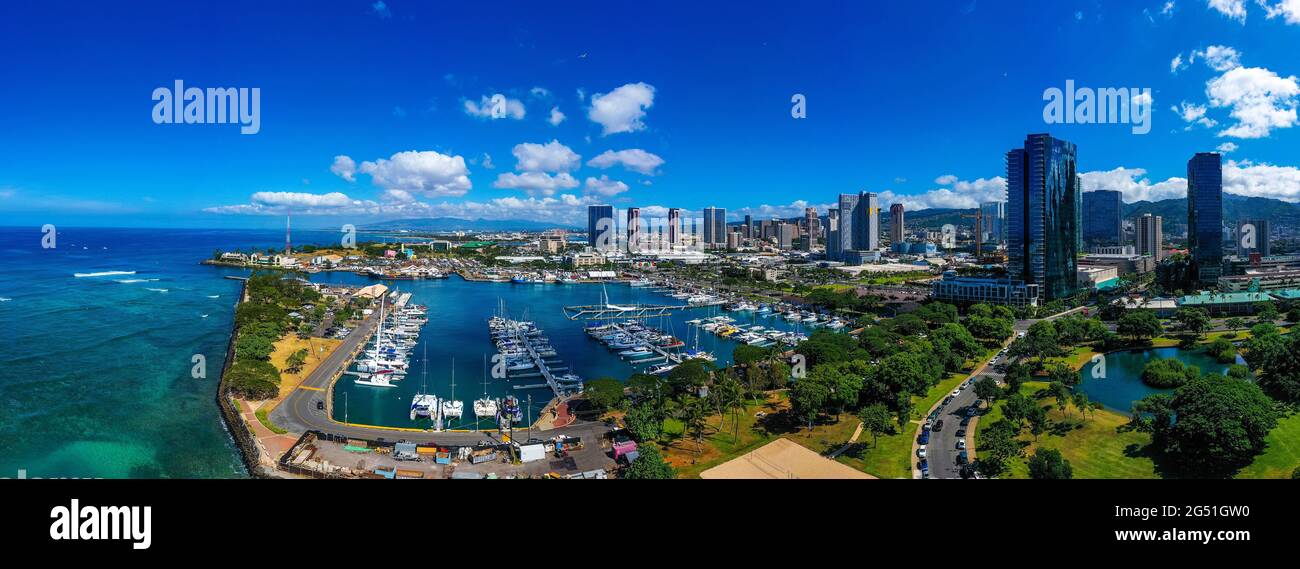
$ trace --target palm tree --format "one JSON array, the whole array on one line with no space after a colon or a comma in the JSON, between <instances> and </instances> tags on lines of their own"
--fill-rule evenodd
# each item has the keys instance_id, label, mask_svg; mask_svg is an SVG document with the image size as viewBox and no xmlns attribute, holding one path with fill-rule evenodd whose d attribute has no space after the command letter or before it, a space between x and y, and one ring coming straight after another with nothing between
<instances>
[{"instance_id":1,"label":"palm tree","mask_svg":"<svg viewBox=\"0 0 1300 569\"><path fill-rule=\"evenodd\" d=\"M1072 400L1074 405L1079 409L1082 415L1087 416L1087 412L1091 410L1091 406L1088 395L1082 391L1080 391L1073 394Z\"/></svg>"}]
</instances>

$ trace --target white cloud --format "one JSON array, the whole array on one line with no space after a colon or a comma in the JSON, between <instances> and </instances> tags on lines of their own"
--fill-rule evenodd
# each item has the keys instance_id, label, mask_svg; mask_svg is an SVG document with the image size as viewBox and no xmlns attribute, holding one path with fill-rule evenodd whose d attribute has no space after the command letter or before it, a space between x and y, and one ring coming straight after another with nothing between
<instances>
[{"instance_id":1,"label":"white cloud","mask_svg":"<svg viewBox=\"0 0 1300 569\"><path fill-rule=\"evenodd\" d=\"M464 100L464 111L471 116L493 120L507 118L521 120L526 116L525 105L517 99L509 98L500 93L489 95L483 95L478 103L471 100Z\"/></svg>"},{"instance_id":2,"label":"white cloud","mask_svg":"<svg viewBox=\"0 0 1300 569\"><path fill-rule=\"evenodd\" d=\"M919 210L935 208L956 208L965 209L978 207L980 203L995 201L1006 201L1006 181L1004 177L982 178L971 181L959 180L954 174L937 177L934 183L952 187L937 188L918 194L900 194L887 190L880 193L882 203L886 204L899 203L903 204L906 210Z\"/></svg>"},{"instance_id":3,"label":"white cloud","mask_svg":"<svg viewBox=\"0 0 1300 569\"><path fill-rule=\"evenodd\" d=\"M588 112L589 119L603 126L603 135L643 130L645 126L642 120L645 115L645 110L653 106L655 87L642 82L623 85L606 94L597 93L591 96L591 105Z\"/></svg>"},{"instance_id":4,"label":"white cloud","mask_svg":"<svg viewBox=\"0 0 1300 569\"><path fill-rule=\"evenodd\" d=\"M1244 25L1247 15L1245 7L1245 0L1208 0L1209 9L1213 9L1232 19L1238 20Z\"/></svg>"},{"instance_id":5,"label":"white cloud","mask_svg":"<svg viewBox=\"0 0 1300 569\"><path fill-rule=\"evenodd\" d=\"M602 175L599 179L592 177L586 178L584 190L588 193L608 197L613 196L628 191L628 186L624 183L620 181L610 179L607 175Z\"/></svg>"},{"instance_id":6,"label":"white cloud","mask_svg":"<svg viewBox=\"0 0 1300 569\"><path fill-rule=\"evenodd\" d=\"M576 188L579 184L576 178L566 172L557 174L553 176L544 172L529 171L518 174L508 172L500 174L492 186L496 188L523 190L531 194L536 193L546 196L552 195L558 190Z\"/></svg>"},{"instance_id":7,"label":"white cloud","mask_svg":"<svg viewBox=\"0 0 1300 569\"><path fill-rule=\"evenodd\" d=\"M472 185L468 177L469 172L463 157L444 155L434 151L406 151L396 153L389 158L363 162L358 171L370 175L375 185L385 189L398 189L426 196L462 196L470 190Z\"/></svg>"},{"instance_id":8,"label":"white cloud","mask_svg":"<svg viewBox=\"0 0 1300 569\"><path fill-rule=\"evenodd\" d=\"M1175 2L1173 0L1169 0L1164 4L1160 13L1165 16L1171 16L1176 8Z\"/></svg>"},{"instance_id":9,"label":"white cloud","mask_svg":"<svg viewBox=\"0 0 1300 569\"><path fill-rule=\"evenodd\" d=\"M1238 121L1217 135L1239 138L1261 138L1269 136L1272 129L1293 127L1297 120L1297 96L1300 92L1300 84L1295 76L1281 77L1268 69L1252 67L1237 67L1207 82L1207 96L1212 107L1230 109L1230 116Z\"/></svg>"},{"instance_id":10,"label":"white cloud","mask_svg":"<svg viewBox=\"0 0 1300 569\"><path fill-rule=\"evenodd\" d=\"M1171 107L1171 110L1186 122L1189 123L1184 130L1190 130L1194 124L1199 124L1208 128L1216 125L1218 122L1206 116L1207 109L1205 105L1198 105L1184 101L1178 106Z\"/></svg>"},{"instance_id":11,"label":"white cloud","mask_svg":"<svg viewBox=\"0 0 1300 569\"><path fill-rule=\"evenodd\" d=\"M1241 54L1235 49L1227 46L1217 45L1211 45L1204 49L1192 51L1189 57L1188 64L1193 63L1198 59L1202 59L1210 67L1216 71L1224 72L1240 66L1240 60Z\"/></svg>"},{"instance_id":12,"label":"white cloud","mask_svg":"<svg viewBox=\"0 0 1300 569\"><path fill-rule=\"evenodd\" d=\"M805 209L809 207L816 209L819 215L825 215L829 209L837 206L833 204L815 204L802 200L797 200L789 204L783 205L773 205L765 204L755 207L743 207L733 211L729 210L729 217L742 219L744 215L750 215L756 219L785 218L802 218L805 213Z\"/></svg>"},{"instance_id":13,"label":"white cloud","mask_svg":"<svg viewBox=\"0 0 1300 569\"><path fill-rule=\"evenodd\" d=\"M382 19L387 19L393 17L390 9L383 0L378 0L371 5L372 12Z\"/></svg>"},{"instance_id":14,"label":"white cloud","mask_svg":"<svg viewBox=\"0 0 1300 569\"><path fill-rule=\"evenodd\" d=\"M548 120L549 123L554 126L557 126L566 119L566 115L557 108L559 107L553 107L550 112L550 116Z\"/></svg>"},{"instance_id":15,"label":"white cloud","mask_svg":"<svg viewBox=\"0 0 1300 569\"><path fill-rule=\"evenodd\" d=\"M1264 163L1256 164L1248 160L1235 161L1229 160L1223 165L1223 176L1224 192L1244 196L1274 198L1291 203L1300 202L1300 169L1292 166L1280 166Z\"/></svg>"},{"instance_id":16,"label":"white cloud","mask_svg":"<svg viewBox=\"0 0 1300 569\"><path fill-rule=\"evenodd\" d=\"M606 151L587 162L588 166L604 169L619 165L629 170L648 175L655 175L657 169L665 162L661 157L641 149L627 149L618 151Z\"/></svg>"},{"instance_id":17,"label":"white cloud","mask_svg":"<svg viewBox=\"0 0 1300 569\"><path fill-rule=\"evenodd\" d=\"M1187 65L1182 58L1182 54L1180 52L1171 60L1170 65L1170 72L1175 73L1187 67Z\"/></svg>"},{"instance_id":18,"label":"white cloud","mask_svg":"<svg viewBox=\"0 0 1300 569\"><path fill-rule=\"evenodd\" d=\"M546 144L522 143L515 146L512 151L517 161L516 170L527 172L559 172L572 170L580 165L581 156L557 140L553 140Z\"/></svg>"},{"instance_id":19,"label":"white cloud","mask_svg":"<svg viewBox=\"0 0 1300 569\"><path fill-rule=\"evenodd\" d=\"M1238 144L1231 142L1224 142L1217 146L1216 149L1219 152L1224 154L1233 152L1238 149Z\"/></svg>"},{"instance_id":20,"label":"white cloud","mask_svg":"<svg viewBox=\"0 0 1300 569\"><path fill-rule=\"evenodd\" d=\"M1124 202L1129 203L1146 200L1150 201L1186 197L1186 180L1182 178L1172 177L1164 181L1153 183L1146 177L1147 171L1141 168L1132 168L1118 167L1112 170L1087 172L1079 174L1082 191L1111 190L1120 191Z\"/></svg>"},{"instance_id":21,"label":"white cloud","mask_svg":"<svg viewBox=\"0 0 1300 569\"><path fill-rule=\"evenodd\" d=\"M490 154L484 153L482 157L480 162L483 167L489 169L495 169L495 165Z\"/></svg>"},{"instance_id":22,"label":"white cloud","mask_svg":"<svg viewBox=\"0 0 1300 569\"><path fill-rule=\"evenodd\" d=\"M355 182L356 165L354 160L348 156L344 155L334 156L334 160L329 170L348 182Z\"/></svg>"},{"instance_id":23,"label":"white cloud","mask_svg":"<svg viewBox=\"0 0 1300 569\"><path fill-rule=\"evenodd\" d=\"M300 215L334 215L364 213L372 210L379 205L371 201L355 200L340 192L334 192L323 194L316 194L300 192L280 192L263 191L252 194L250 203L206 208L202 210L209 213L226 214L267 215L281 215L288 212Z\"/></svg>"},{"instance_id":24,"label":"white cloud","mask_svg":"<svg viewBox=\"0 0 1300 569\"><path fill-rule=\"evenodd\" d=\"M530 93L533 97L541 99L548 98L552 95L549 90L543 87L537 86L530 89Z\"/></svg>"},{"instance_id":25,"label":"white cloud","mask_svg":"<svg viewBox=\"0 0 1300 569\"><path fill-rule=\"evenodd\" d=\"M1267 18L1271 19L1277 17L1281 16L1287 24L1300 24L1300 0L1279 0L1274 4L1269 4L1264 0L1258 0L1261 6L1265 8Z\"/></svg>"}]
</instances>

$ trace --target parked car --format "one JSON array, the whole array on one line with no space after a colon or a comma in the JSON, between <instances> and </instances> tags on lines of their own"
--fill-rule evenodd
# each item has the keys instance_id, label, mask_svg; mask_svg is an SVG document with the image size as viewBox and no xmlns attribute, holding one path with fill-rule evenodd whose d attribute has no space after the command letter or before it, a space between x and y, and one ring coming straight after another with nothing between
<instances>
[{"instance_id":1,"label":"parked car","mask_svg":"<svg viewBox=\"0 0 1300 569\"><path fill-rule=\"evenodd\" d=\"M963 450L958 453L957 460L958 464L966 464L968 461L968 456L967 451Z\"/></svg>"},{"instance_id":2,"label":"parked car","mask_svg":"<svg viewBox=\"0 0 1300 569\"><path fill-rule=\"evenodd\" d=\"M960 389L954 389L950 395L952 396L950 397L955 397L959 395L960 393Z\"/></svg>"},{"instance_id":3,"label":"parked car","mask_svg":"<svg viewBox=\"0 0 1300 569\"><path fill-rule=\"evenodd\" d=\"M944 424L944 420L938 420L934 425L932 429L934 431L941 431Z\"/></svg>"},{"instance_id":4,"label":"parked car","mask_svg":"<svg viewBox=\"0 0 1300 569\"><path fill-rule=\"evenodd\" d=\"M959 438L957 441L956 445L956 449L959 450L964 450L966 447L966 442L964 438Z\"/></svg>"},{"instance_id":5,"label":"parked car","mask_svg":"<svg viewBox=\"0 0 1300 569\"><path fill-rule=\"evenodd\" d=\"M927 445L920 445L918 449L917 454L919 458L927 458Z\"/></svg>"},{"instance_id":6,"label":"parked car","mask_svg":"<svg viewBox=\"0 0 1300 569\"><path fill-rule=\"evenodd\" d=\"M966 430L963 426L956 431L956 436L961 437L965 437L966 435Z\"/></svg>"},{"instance_id":7,"label":"parked car","mask_svg":"<svg viewBox=\"0 0 1300 569\"><path fill-rule=\"evenodd\" d=\"M922 432L918 438L918 444L924 445L928 444L929 440L929 435L928 431Z\"/></svg>"}]
</instances>

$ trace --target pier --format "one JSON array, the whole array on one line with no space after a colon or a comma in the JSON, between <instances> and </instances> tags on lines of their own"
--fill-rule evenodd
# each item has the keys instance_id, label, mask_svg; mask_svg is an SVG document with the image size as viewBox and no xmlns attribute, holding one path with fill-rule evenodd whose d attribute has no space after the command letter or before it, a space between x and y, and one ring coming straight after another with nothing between
<instances>
[{"instance_id":1,"label":"pier","mask_svg":"<svg viewBox=\"0 0 1300 569\"><path fill-rule=\"evenodd\" d=\"M641 346L646 347L659 354L660 358L643 358L638 360L638 362L655 361L662 359L666 360L675 364L679 364L685 359L679 354L673 353L650 342L638 338L637 340ZM609 323L613 328L625 334L630 337L636 337L618 324L614 323Z\"/></svg>"}]
</instances>

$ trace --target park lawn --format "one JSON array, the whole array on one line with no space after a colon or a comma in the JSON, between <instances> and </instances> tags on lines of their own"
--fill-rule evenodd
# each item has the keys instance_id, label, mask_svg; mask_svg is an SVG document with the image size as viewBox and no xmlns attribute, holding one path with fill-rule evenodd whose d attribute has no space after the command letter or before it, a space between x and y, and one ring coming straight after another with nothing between
<instances>
[{"instance_id":1,"label":"park lawn","mask_svg":"<svg viewBox=\"0 0 1300 569\"><path fill-rule=\"evenodd\" d=\"M322 361L343 342L337 339L315 338L302 339L293 333L288 333L274 344L274 350L270 356L270 362L280 371L280 389L278 400L286 396L300 385L304 379L310 375ZM298 372L290 373L283 371L287 366L286 362L291 355L301 349L308 349L308 354L304 364Z\"/></svg>"},{"instance_id":2,"label":"park lawn","mask_svg":"<svg viewBox=\"0 0 1300 569\"><path fill-rule=\"evenodd\" d=\"M1267 446L1265 452L1256 457L1252 464L1241 470L1236 477L1241 478L1290 478L1291 474L1300 464L1300 413L1294 413L1280 420L1277 426L1266 438Z\"/></svg>"},{"instance_id":3,"label":"park lawn","mask_svg":"<svg viewBox=\"0 0 1300 569\"><path fill-rule=\"evenodd\" d=\"M732 415L728 414L722 430L717 429L722 418L715 414L705 419L707 425L700 452L696 456L696 444L683 432L682 424L674 419L665 420L665 433L677 436L666 442L659 443L666 461L674 467L678 478L698 478L700 472L760 447L776 437L758 426L758 412L772 415L789 406L784 392L768 393L767 402L753 401L739 417L738 438L733 437Z\"/></svg>"},{"instance_id":4,"label":"park lawn","mask_svg":"<svg viewBox=\"0 0 1300 569\"><path fill-rule=\"evenodd\" d=\"M1024 457L1012 460L1003 478L1028 478L1028 458L1038 448L1056 449L1072 465L1074 478L1100 478L1141 479L1158 478L1153 460L1130 451L1139 451L1151 442L1149 434L1131 431L1120 432L1116 429L1129 421L1126 415L1101 408L1090 412L1087 419L1081 418L1078 410L1071 405L1067 406L1068 416L1056 408L1054 396L1035 400L1042 406L1049 406L1048 417L1053 424L1064 422L1074 423L1078 426L1063 435L1053 434L1050 429L1036 440L1027 430L1019 438L1026 443ZM978 451L978 436L980 429L1002 419L1002 400L990 412L980 418L976 427L976 448ZM1046 382L1028 382L1021 387L1021 393L1032 396L1048 387Z\"/></svg>"}]
</instances>

